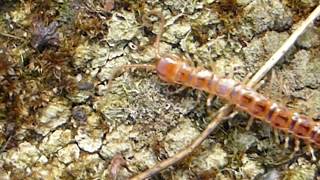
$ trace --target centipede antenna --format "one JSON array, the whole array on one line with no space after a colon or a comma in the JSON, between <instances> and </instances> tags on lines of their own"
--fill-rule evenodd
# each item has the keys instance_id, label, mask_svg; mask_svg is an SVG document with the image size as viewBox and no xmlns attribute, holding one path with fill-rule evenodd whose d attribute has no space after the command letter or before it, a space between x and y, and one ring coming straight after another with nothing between
<instances>
[{"instance_id":1,"label":"centipede antenna","mask_svg":"<svg viewBox=\"0 0 320 180\"><path fill-rule=\"evenodd\" d=\"M159 58L160 58L160 40L163 33L164 29L165 20L163 15L160 11L154 10L151 11L143 15L142 19L146 22L147 16L148 15L152 15L156 16L160 18L160 26L159 33L157 35L156 40L154 44L156 49L156 57Z\"/></svg>"},{"instance_id":2,"label":"centipede antenna","mask_svg":"<svg viewBox=\"0 0 320 180\"><path fill-rule=\"evenodd\" d=\"M118 75L126 71L129 71L131 69L140 69L153 70L155 69L155 65L151 64L131 64L127 65L124 65L119 67L113 71L109 79L108 86L107 85L107 90L108 92L111 88L113 79Z\"/></svg>"},{"instance_id":3,"label":"centipede antenna","mask_svg":"<svg viewBox=\"0 0 320 180\"><path fill-rule=\"evenodd\" d=\"M163 33L164 29L164 22L165 24L164 16L159 12L157 12L157 14L160 18L160 30L158 35L157 36L155 44L157 56L160 56L160 39Z\"/></svg>"}]
</instances>

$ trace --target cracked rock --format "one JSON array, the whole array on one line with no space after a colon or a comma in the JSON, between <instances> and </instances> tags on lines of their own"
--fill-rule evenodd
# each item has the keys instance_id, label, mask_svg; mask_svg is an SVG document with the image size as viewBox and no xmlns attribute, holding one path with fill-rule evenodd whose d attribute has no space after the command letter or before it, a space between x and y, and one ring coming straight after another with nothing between
<instances>
[{"instance_id":1,"label":"cracked rock","mask_svg":"<svg viewBox=\"0 0 320 180\"><path fill-rule=\"evenodd\" d=\"M20 144L19 143L18 149L11 149L7 152L1 154L0 159L2 159L5 163L13 166L18 169L24 170L28 173L30 171L29 167L33 166L34 164L38 162L42 162L43 163L47 161L45 157L41 155L40 151L33 145L28 142L24 142Z\"/></svg>"},{"instance_id":2,"label":"cracked rock","mask_svg":"<svg viewBox=\"0 0 320 180\"><path fill-rule=\"evenodd\" d=\"M71 130L56 130L50 135L44 138L43 142L40 144L39 148L42 152L48 156L50 156L54 153L61 149L66 145L72 140L72 134Z\"/></svg>"},{"instance_id":3,"label":"cracked rock","mask_svg":"<svg viewBox=\"0 0 320 180\"><path fill-rule=\"evenodd\" d=\"M34 129L36 132L44 136L48 134L48 133L56 128L61 125L67 122L71 114L71 112L67 106L62 102L58 101L59 102L53 102L46 107L42 112L39 118L39 127Z\"/></svg>"},{"instance_id":4,"label":"cracked rock","mask_svg":"<svg viewBox=\"0 0 320 180\"><path fill-rule=\"evenodd\" d=\"M65 148L59 150L58 153L57 158L58 156L59 161L63 162L64 164L68 164L78 159L79 159L80 155L80 150L76 144L69 144L68 146L64 147Z\"/></svg>"}]
</instances>

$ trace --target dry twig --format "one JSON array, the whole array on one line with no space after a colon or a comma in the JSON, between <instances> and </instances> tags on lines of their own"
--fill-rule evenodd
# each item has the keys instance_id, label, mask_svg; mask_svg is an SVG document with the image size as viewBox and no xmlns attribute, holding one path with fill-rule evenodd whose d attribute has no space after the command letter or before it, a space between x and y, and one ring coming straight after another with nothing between
<instances>
[{"instance_id":1,"label":"dry twig","mask_svg":"<svg viewBox=\"0 0 320 180\"><path fill-rule=\"evenodd\" d=\"M147 178L174 164L175 164L187 156L206 139L223 119L231 114L233 110L234 105L227 104L219 110L217 115L202 133L187 147L179 152L175 155L157 164L153 167L131 178L131 180L139 180ZM320 4L309 16L301 25L298 29L295 30L292 34L278 50L273 55L260 69L251 79L247 84L248 87L252 87L263 78L282 57L290 48L295 42L297 39L305 30L320 14Z\"/></svg>"},{"instance_id":2,"label":"dry twig","mask_svg":"<svg viewBox=\"0 0 320 180\"><path fill-rule=\"evenodd\" d=\"M0 32L0 35L6 37L13 38L14 39L18 39L24 41L25 39L21 37L20 37L10 34L2 32Z\"/></svg>"}]
</instances>

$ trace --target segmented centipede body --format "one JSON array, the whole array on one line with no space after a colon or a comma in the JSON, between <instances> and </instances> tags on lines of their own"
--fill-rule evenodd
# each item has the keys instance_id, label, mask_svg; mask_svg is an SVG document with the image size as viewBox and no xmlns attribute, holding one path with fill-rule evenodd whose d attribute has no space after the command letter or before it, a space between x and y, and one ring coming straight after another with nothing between
<instances>
[{"instance_id":1,"label":"segmented centipede body","mask_svg":"<svg viewBox=\"0 0 320 180\"><path fill-rule=\"evenodd\" d=\"M312 143L319 147L320 147L320 124L313 121L312 118L290 111L284 106L271 101L267 98L253 90L231 79L224 78L220 78L208 70L200 68L195 68L182 61L178 56L168 56L164 57L158 57L156 61L155 68L158 75L162 80L172 83L175 83L201 90L221 97L236 105L241 109L247 112L254 117L262 120L268 123L273 127L281 130L287 133L291 133L296 137L304 140L308 144Z\"/></svg>"},{"instance_id":2,"label":"segmented centipede body","mask_svg":"<svg viewBox=\"0 0 320 180\"><path fill-rule=\"evenodd\" d=\"M116 69L109 80L108 89L110 88L112 80L117 73L117 72L134 68L155 70L159 78L166 82L178 84L204 91L212 95L215 95L224 99L235 105L242 110L249 113L253 117L264 121L269 124L274 128L293 135L296 139L302 139L308 146L313 159L315 159L311 145L314 145L318 148L320 148L320 122L316 122L310 117L291 111L284 106L271 101L266 97L258 93L253 88L249 88L255 83L252 83L246 86L231 79L219 77L210 71L203 68L196 68L189 65L182 56L168 54L164 55L160 55L159 51L160 38L163 32L164 24L164 18L160 12L152 11L147 15L155 15L160 17L160 32L157 36L155 43L156 51L155 64L134 64L124 65ZM220 121L221 117L218 118L210 123L203 133L187 148L177 153L175 157L171 157L156 165L150 169L132 178L131 180L147 178L171 165L185 157L198 145L204 140L204 139ZM311 22L320 13L318 13L320 6L319 5L318 11L314 11L307 20ZM295 41L299 34L303 32L302 28L297 30L297 33L290 39L289 37L288 42ZM298 148L299 143L296 143L296 151ZM226 106L227 108L231 109L233 106ZM280 50L284 51L285 48Z\"/></svg>"},{"instance_id":3,"label":"segmented centipede body","mask_svg":"<svg viewBox=\"0 0 320 180\"><path fill-rule=\"evenodd\" d=\"M214 74L210 71L203 68L189 66L188 62L187 64L181 56L172 54L170 55L160 55L159 50L160 38L163 32L164 19L160 12L155 11L148 13L159 16L161 21L160 32L157 37L155 44L156 50L155 64L137 64L125 65L116 70L111 77L112 80L119 70L135 68L155 70L160 78L166 82L179 84L201 90L213 95L226 99L230 103L235 105L242 110L249 113L252 116L264 121L273 127L282 131L293 135L299 139L303 139L307 145L315 144L320 149L320 123L316 122L310 117L304 115L300 115L299 113L290 111L284 106L271 101L251 88L245 86L231 79L225 78L221 78ZM109 83L109 88L111 85L111 80Z\"/></svg>"}]
</instances>

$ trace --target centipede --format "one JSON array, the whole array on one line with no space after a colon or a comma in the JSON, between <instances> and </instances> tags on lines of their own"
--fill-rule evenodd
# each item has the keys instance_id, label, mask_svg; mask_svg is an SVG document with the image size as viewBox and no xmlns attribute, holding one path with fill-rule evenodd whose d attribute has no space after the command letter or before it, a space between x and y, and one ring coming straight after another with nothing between
<instances>
[{"instance_id":1,"label":"centipede","mask_svg":"<svg viewBox=\"0 0 320 180\"><path fill-rule=\"evenodd\" d=\"M112 79L121 71L126 71L129 69L146 69L155 72L159 79L170 84L176 84L202 91L225 100L242 111L247 112L252 118L260 120L268 124L273 128L282 132L287 135L292 135L297 141L302 140L308 147L313 156L313 147L320 148L320 123L315 121L311 117L289 110L286 106L271 100L267 97L257 92L255 88L249 87L242 83L236 81L230 78L220 77L208 69L201 67L195 67L186 61L185 57L175 54L168 54L162 55L159 51L160 38L164 30L164 17L159 11L151 11L150 14L160 17L160 31L156 39L154 44L156 48L155 56L153 64L130 64L119 67L110 78L109 87L110 88Z\"/></svg>"}]
</instances>

